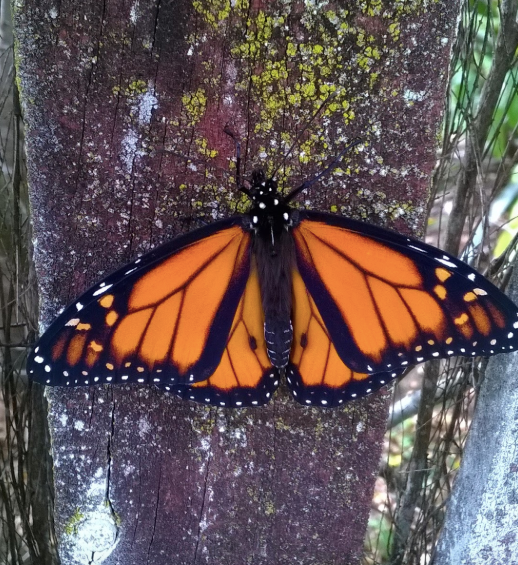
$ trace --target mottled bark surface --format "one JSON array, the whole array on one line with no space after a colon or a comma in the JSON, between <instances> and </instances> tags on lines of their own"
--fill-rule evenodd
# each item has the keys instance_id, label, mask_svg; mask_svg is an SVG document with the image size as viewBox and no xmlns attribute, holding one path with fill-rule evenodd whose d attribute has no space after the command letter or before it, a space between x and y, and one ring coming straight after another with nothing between
<instances>
[{"instance_id":1,"label":"mottled bark surface","mask_svg":"<svg viewBox=\"0 0 518 565\"><path fill-rule=\"evenodd\" d=\"M300 202L313 209L338 211L413 234L421 231L429 179L433 167L457 8L456 2L341 2L317 7L310 3L243 3L170 1L126 2L119 0L78 3L28 0L17 5L18 69L27 126L36 262L41 294L41 318L45 327L60 308L104 274L169 237L235 211L243 205L228 172L235 148L222 131L227 123L242 136L245 170L259 163L293 187L316 172L354 136L366 141L365 149L347 157L342 171L313 186ZM109 564L307 564L356 563L360 555L385 425L388 394L379 394L334 411L300 408L282 390L268 407L238 411L217 410L184 403L145 386L49 391L56 489L56 519L63 563L76 564L103 557ZM319 117L309 121L330 86L338 90ZM310 122L289 160L283 158L295 137Z\"/></svg>"},{"instance_id":2,"label":"mottled bark surface","mask_svg":"<svg viewBox=\"0 0 518 565\"><path fill-rule=\"evenodd\" d=\"M444 525L433 560L433 565L480 565L506 563L513 564L518 563L518 539L517 532L518 508L518 453L516 440L518 432L518 388L516 384L518 369L518 360L516 355L494 356L489 361L481 388L461 465L448 506ZM508 294L514 302L518 303L518 272L515 265Z\"/></svg>"}]
</instances>

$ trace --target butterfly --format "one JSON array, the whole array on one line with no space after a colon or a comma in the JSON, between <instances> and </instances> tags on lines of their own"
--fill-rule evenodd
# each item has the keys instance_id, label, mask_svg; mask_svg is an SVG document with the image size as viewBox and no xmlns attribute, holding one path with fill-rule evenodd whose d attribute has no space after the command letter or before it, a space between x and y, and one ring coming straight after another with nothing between
<instances>
[{"instance_id":1,"label":"butterfly","mask_svg":"<svg viewBox=\"0 0 518 565\"><path fill-rule=\"evenodd\" d=\"M224 219L176 238L133 261L96 284L65 309L43 335L28 358L28 375L44 385L75 386L108 383L150 383L186 399L227 407L259 406L269 402L283 374L295 400L302 404L334 407L377 390L403 373L409 365L431 359L461 355L474 356L513 351L518 345L518 309L502 292L471 267L448 254L411 237L342 216L294 208L290 204L294 198L336 165L336 160L325 171L283 196L275 180L258 169L253 172L249 185L240 188L252 202L248 213Z\"/></svg>"}]
</instances>

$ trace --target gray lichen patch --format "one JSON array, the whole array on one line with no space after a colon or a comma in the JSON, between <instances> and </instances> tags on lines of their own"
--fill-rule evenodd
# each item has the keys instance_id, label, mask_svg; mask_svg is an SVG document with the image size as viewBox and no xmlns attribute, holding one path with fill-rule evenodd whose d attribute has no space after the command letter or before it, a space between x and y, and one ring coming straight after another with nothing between
<instances>
[{"instance_id":1,"label":"gray lichen patch","mask_svg":"<svg viewBox=\"0 0 518 565\"><path fill-rule=\"evenodd\" d=\"M98 509L79 514L79 517L74 516L70 531L66 532L62 540L62 553L70 556L69 563L84 564L102 563L112 552L118 544L118 526L112 513L108 507L98 507Z\"/></svg>"}]
</instances>

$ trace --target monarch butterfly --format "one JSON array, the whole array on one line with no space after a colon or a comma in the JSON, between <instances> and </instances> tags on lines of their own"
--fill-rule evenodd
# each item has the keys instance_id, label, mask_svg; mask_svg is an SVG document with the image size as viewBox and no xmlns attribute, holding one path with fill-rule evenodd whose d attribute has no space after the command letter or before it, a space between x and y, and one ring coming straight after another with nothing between
<instances>
[{"instance_id":1,"label":"monarch butterfly","mask_svg":"<svg viewBox=\"0 0 518 565\"><path fill-rule=\"evenodd\" d=\"M344 152L319 175L283 196L273 178L267 179L262 170L253 171L250 187L239 187L252 201L249 213L225 219L180 236L121 268L84 293L55 320L41 338L28 359L28 375L45 385L72 386L106 383L152 383L183 398L221 406L241 407L262 405L269 401L283 372L295 400L304 405L332 407L374 391L401 374L409 364L456 355L490 355L514 350L518 344L518 309L501 291L469 266L446 253L410 237L338 215L293 209L289 202L333 167Z\"/></svg>"}]
</instances>

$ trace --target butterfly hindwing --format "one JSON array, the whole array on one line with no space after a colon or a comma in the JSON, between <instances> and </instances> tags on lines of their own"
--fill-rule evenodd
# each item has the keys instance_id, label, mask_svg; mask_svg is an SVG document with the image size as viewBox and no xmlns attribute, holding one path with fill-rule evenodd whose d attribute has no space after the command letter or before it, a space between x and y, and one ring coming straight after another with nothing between
<instances>
[{"instance_id":1,"label":"butterfly hindwing","mask_svg":"<svg viewBox=\"0 0 518 565\"><path fill-rule=\"evenodd\" d=\"M401 372L383 372L372 374L359 373L350 369L338 355L323 318L297 270L293 271L293 341L289 364L286 370L287 381L295 400L304 405L317 405L325 407L335 407L355 398L374 392L398 376Z\"/></svg>"},{"instance_id":2,"label":"butterfly hindwing","mask_svg":"<svg viewBox=\"0 0 518 565\"><path fill-rule=\"evenodd\" d=\"M108 382L113 383L128 382L185 384L204 380L213 373L220 362L235 315L249 277L251 236L241 225L241 218L231 218L206 227L175 239L112 274L85 293L62 313L43 336L29 359L29 374L34 380L47 384L69 386Z\"/></svg>"},{"instance_id":3,"label":"butterfly hindwing","mask_svg":"<svg viewBox=\"0 0 518 565\"><path fill-rule=\"evenodd\" d=\"M218 366L214 372L208 379L189 386L160 386L184 398L218 406L238 407L263 405L268 402L279 383L279 375L277 369L273 368L268 357L264 333L264 317L256 261L252 259L250 275L236 311L226 346Z\"/></svg>"},{"instance_id":4,"label":"butterfly hindwing","mask_svg":"<svg viewBox=\"0 0 518 565\"><path fill-rule=\"evenodd\" d=\"M513 350L518 347L518 309L503 293L469 266L442 251L403 235L344 217L313 212L301 212L299 225L293 229L298 267L303 280L322 317L338 355L347 366L360 373L399 372L409 364L454 355L486 355Z\"/></svg>"}]
</instances>

